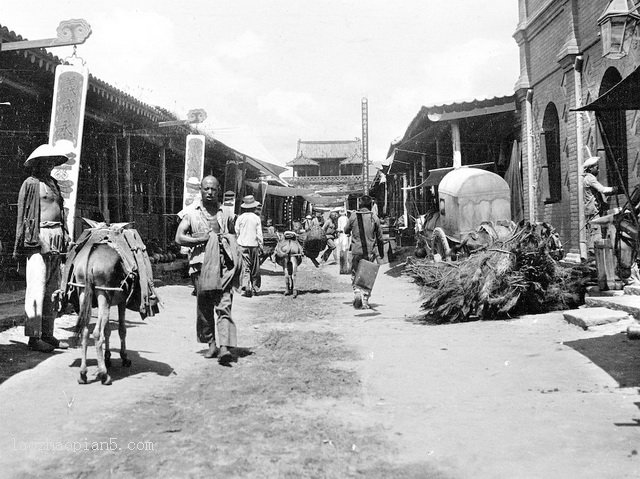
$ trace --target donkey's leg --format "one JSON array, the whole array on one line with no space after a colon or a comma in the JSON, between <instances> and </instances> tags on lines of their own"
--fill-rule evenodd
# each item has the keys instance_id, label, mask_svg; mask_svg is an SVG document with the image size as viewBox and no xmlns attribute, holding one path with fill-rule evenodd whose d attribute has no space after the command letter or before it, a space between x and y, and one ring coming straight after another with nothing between
<instances>
[{"instance_id":1,"label":"donkey's leg","mask_svg":"<svg viewBox=\"0 0 640 479\"><path fill-rule=\"evenodd\" d=\"M111 361L110 340L111 329L109 322L109 317L105 318L104 329L104 355L105 367L108 372L112 365Z\"/></svg>"},{"instance_id":2,"label":"donkey's leg","mask_svg":"<svg viewBox=\"0 0 640 479\"><path fill-rule=\"evenodd\" d=\"M80 377L77 381L81 384L87 384L87 350L88 344L89 330L88 325L85 325L81 332L81 346L82 350L81 355ZM81 305L83 304L85 296L84 289L80 294L79 300Z\"/></svg>"},{"instance_id":3,"label":"donkey's leg","mask_svg":"<svg viewBox=\"0 0 640 479\"><path fill-rule=\"evenodd\" d=\"M126 306L124 301L118 304L118 328L120 339L121 348L120 349L120 356L122 360L122 367L130 367L132 362L128 358L126 347L126 336L127 332L126 329L125 318Z\"/></svg>"},{"instance_id":4,"label":"donkey's leg","mask_svg":"<svg viewBox=\"0 0 640 479\"><path fill-rule=\"evenodd\" d=\"M298 294L298 292L296 288L295 283L296 276L298 264L297 259L296 257L292 257L290 261L292 267L290 284L291 282L291 291L294 298L296 298Z\"/></svg>"},{"instance_id":5,"label":"donkey's leg","mask_svg":"<svg viewBox=\"0 0 640 479\"><path fill-rule=\"evenodd\" d=\"M109 305L109 299L107 295L104 291L97 290L96 292L98 305L98 317L93 335L96 347L98 366L99 371L97 376L104 385L111 385L111 379L106 369L104 358L105 328L108 327Z\"/></svg>"},{"instance_id":6,"label":"donkey's leg","mask_svg":"<svg viewBox=\"0 0 640 479\"><path fill-rule=\"evenodd\" d=\"M288 257L285 261L283 268L285 281L285 290L284 294L287 295L291 294L291 278L290 274L291 266L290 268L291 261Z\"/></svg>"}]
</instances>

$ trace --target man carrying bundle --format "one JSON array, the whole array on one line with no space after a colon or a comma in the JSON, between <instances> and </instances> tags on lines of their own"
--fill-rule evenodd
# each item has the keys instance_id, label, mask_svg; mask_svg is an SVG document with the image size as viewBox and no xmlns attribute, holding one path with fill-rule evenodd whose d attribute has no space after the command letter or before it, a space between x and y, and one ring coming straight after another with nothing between
<instances>
[{"instance_id":1,"label":"man carrying bundle","mask_svg":"<svg viewBox=\"0 0 640 479\"><path fill-rule=\"evenodd\" d=\"M351 275L354 294L353 306L357 309L369 309L370 307L368 303L370 292L355 285L356 271L361 260L375 261L376 256L374 247L377 247L378 255L380 259L384 258L383 236L380 221L377 215L370 211L372 200L370 196L365 195L360 198L360 209L351 215L345 228L343 233L351 235L351 240L352 264Z\"/></svg>"},{"instance_id":2,"label":"man carrying bundle","mask_svg":"<svg viewBox=\"0 0 640 479\"><path fill-rule=\"evenodd\" d=\"M236 239L229 232L231 220L220 208L218 197L219 182L214 176L207 176L201 180L201 202L195 207L187 210L176 231L175 240L177 244L189 247L189 271L195 286L197 301L197 310L196 327L198 341L210 344L204 358L218 357L220 364L227 365L234 359L229 349L237 346L237 331L235 323L232 318L233 284L238 263ZM216 344L216 324L217 323L219 349ZM205 277L211 280L205 282Z\"/></svg>"}]
</instances>

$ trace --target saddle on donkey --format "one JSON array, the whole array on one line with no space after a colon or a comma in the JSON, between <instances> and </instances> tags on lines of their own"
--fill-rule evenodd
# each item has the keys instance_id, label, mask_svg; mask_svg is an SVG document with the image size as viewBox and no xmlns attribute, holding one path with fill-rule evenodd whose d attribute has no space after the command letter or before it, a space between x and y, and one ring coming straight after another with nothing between
<instances>
[{"instance_id":1,"label":"saddle on donkey","mask_svg":"<svg viewBox=\"0 0 640 479\"><path fill-rule=\"evenodd\" d=\"M298 265L302 262L303 249L302 246L298 240L295 232L290 231L286 231L283 238L279 240L275 248L274 254L276 261L280 266L285 267L289 258L294 258Z\"/></svg>"},{"instance_id":2,"label":"saddle on donkey","mask_svg":"<svg viewBox=\"0 0 640 479\"><path fill-rule=\"evenodd\" d=\"M63 309L69 302L79 312L79 288L86 286L77 282L74 268L76 259L81 253L90 252L96 245L106 243L116 251L120 257L127 277L122 281L121 288L127 295L126 309L138 312L143 319L159 312L158 304L159 300L153 282L153 274L150 260L143 242L136 229L128 228L129 223L121 223L110 225L85 219L92 227L83 231L76 243L68 254L65 264L60 291L62 295L61 301Z\"/></svg>"}]
</instances>

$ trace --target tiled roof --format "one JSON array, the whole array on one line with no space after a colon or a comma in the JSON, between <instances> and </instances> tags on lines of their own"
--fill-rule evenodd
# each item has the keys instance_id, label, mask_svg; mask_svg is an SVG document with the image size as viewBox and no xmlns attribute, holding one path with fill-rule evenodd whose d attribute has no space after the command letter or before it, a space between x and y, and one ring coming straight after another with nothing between
<instances>
[{"instance_id":1,"label":"tiled roof","mask_svg":"<svg viewBox=\"0 0 640 479\"><path fill-rule=\"evenodd\" d=\"M311 160L315 162L320 162L324 159L329 159L350 160L348 161L359 159L358 161L362 161L361 143L359 139L354 140L313 141L307 141L299 140L298 143L296 158L287 164L289 166L307 164L315 164L313 163L305 163L301 162Z\"/></svg>"},{"instance_id":2,"label":"tiled roof","mask_svg":"<svg viewBox=\"0 0 640 479\"><path fill-rule=\"evenodd\" d=\"M89 83L89 90L96 93L121 106L133 111L140 116L144 116L155 121L165 120L169 117L161 112L159 108L149 105L116 88L104 81L90 74ZM11 52L16 55L21 55L26 58L30 58L30 61L44 71L49 71L53 74L57 65L65 63L60 58L48 52L44 49L31 49ZM28 39L26 39L5 27L0 25L0 39L4 42L23 41ZM10 54L8 51L3 54Z\"/></svg>"}]
</instances>

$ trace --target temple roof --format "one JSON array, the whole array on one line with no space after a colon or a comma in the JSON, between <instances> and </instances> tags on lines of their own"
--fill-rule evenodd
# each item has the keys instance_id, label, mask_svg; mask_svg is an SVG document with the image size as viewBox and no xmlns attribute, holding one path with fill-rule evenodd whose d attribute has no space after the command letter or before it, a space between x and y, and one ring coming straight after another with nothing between
<instances>
[{"instance_id":1,"label":"temple roof","mask_svg":"<svg viewBox=\"0 0 640 479\"><path fill-rule=\"evenodd\" d=\"M287 163L287 166L316 165L324 160L340 160L342 164L362 162L362 151L360 139L352 140L314 141L308 141L298 140L297 153L295 159Z\"/></svg>"}]
</instances>

